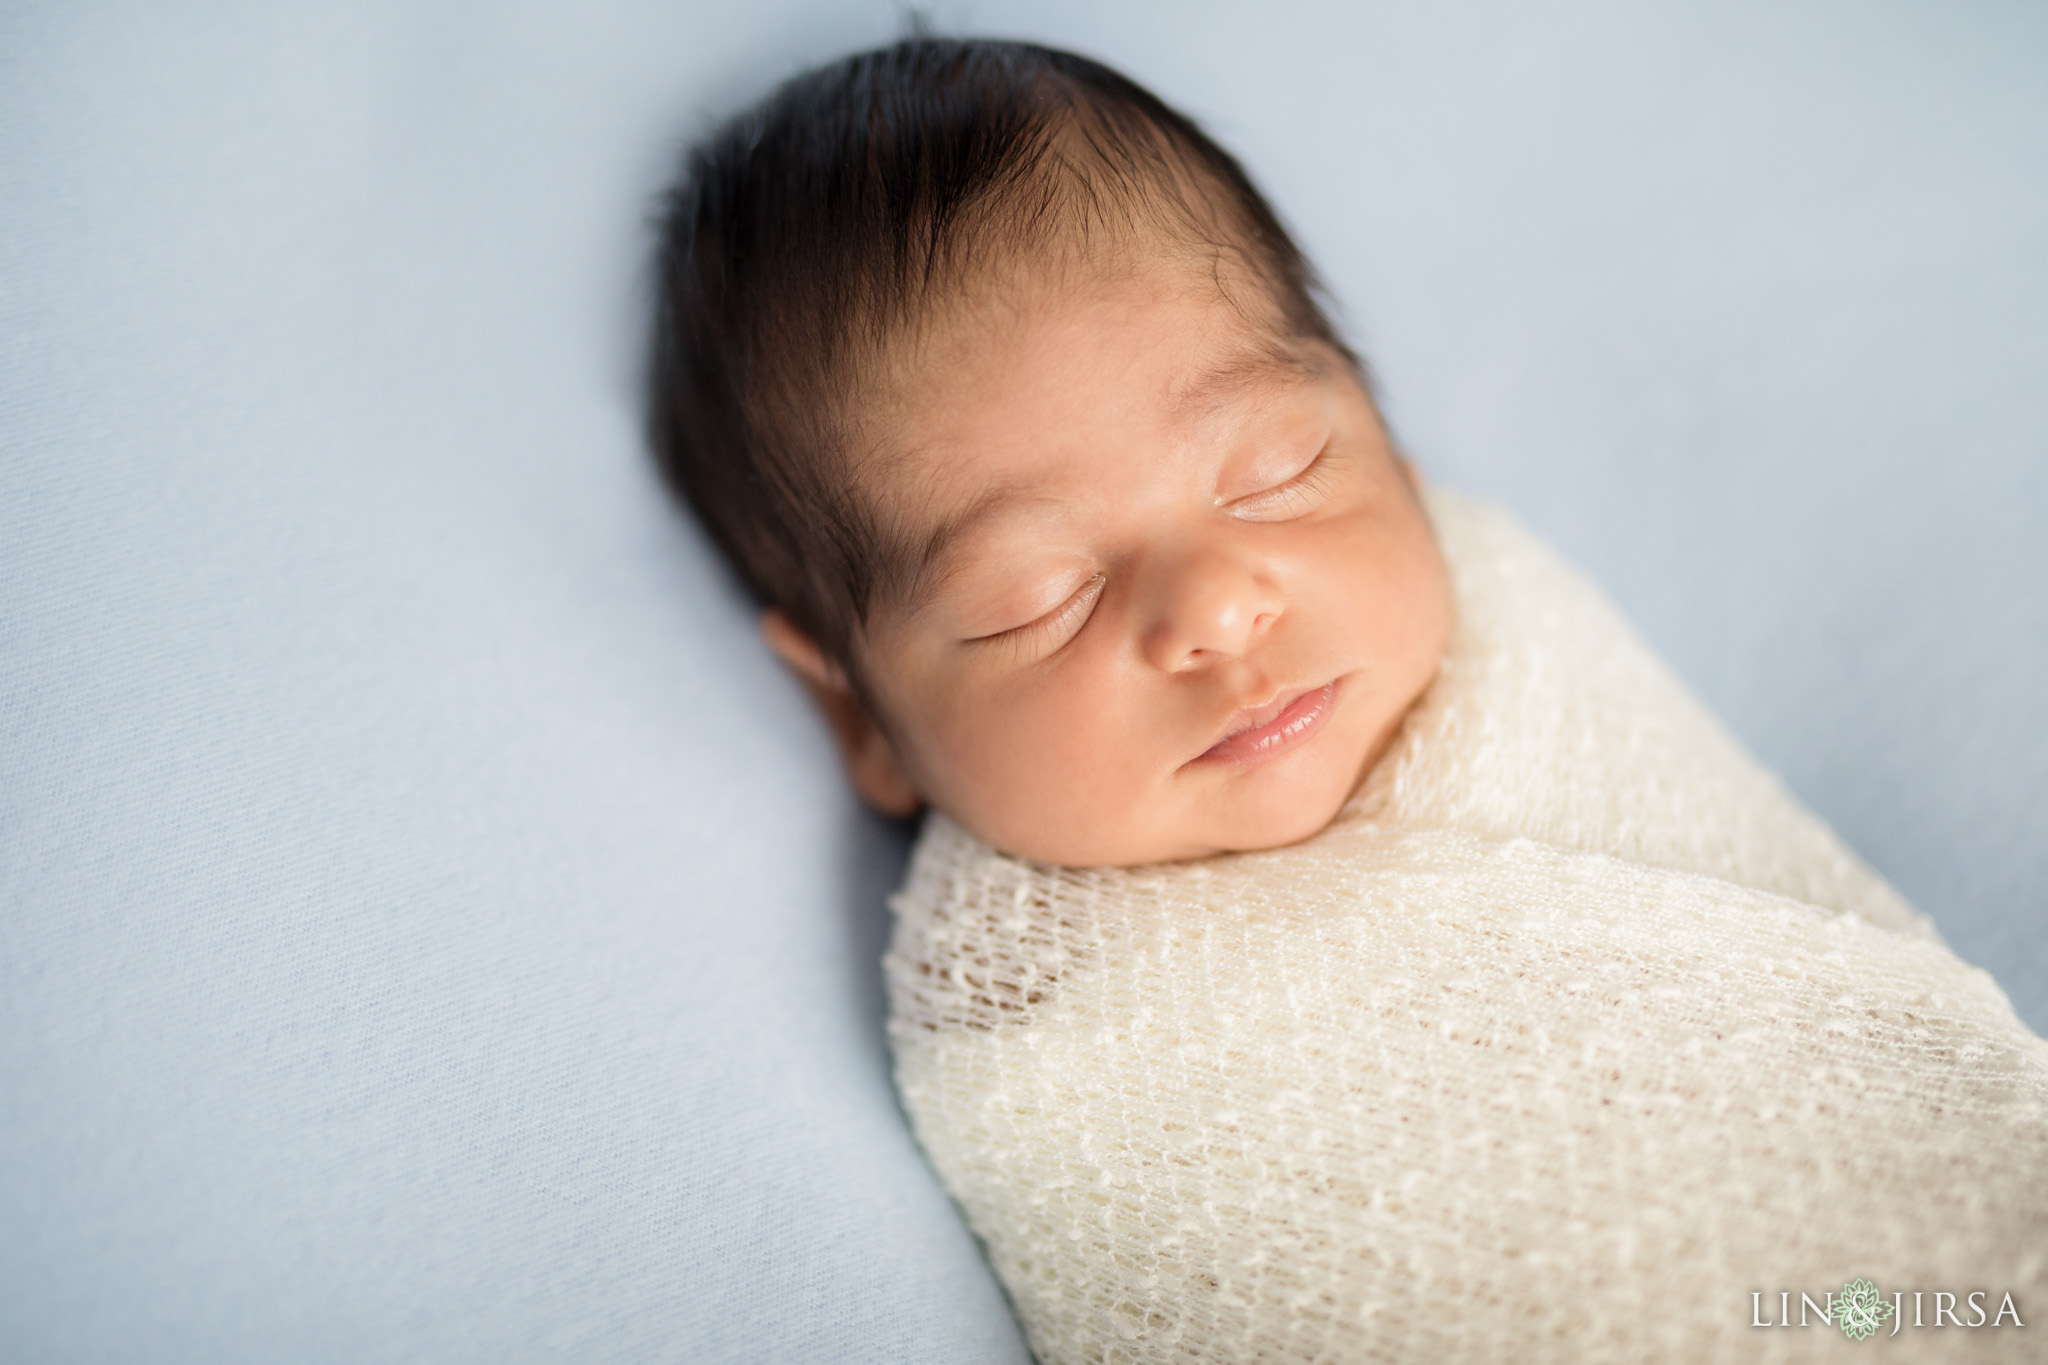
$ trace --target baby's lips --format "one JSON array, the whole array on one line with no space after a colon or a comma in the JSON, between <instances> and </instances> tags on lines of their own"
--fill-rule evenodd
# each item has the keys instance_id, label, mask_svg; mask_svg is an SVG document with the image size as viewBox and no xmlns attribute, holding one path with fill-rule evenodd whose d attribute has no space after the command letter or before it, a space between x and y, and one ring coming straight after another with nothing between
<instances>
[{"instance_id":1,"label":"baby's lips","mask_svg":"<svg viewBox=\"0 0 2048 1365\"><path fill-rule=\"evenodd\" d=\"M1308 689L1278 704L1278 709L1264 718L1255 713L1244 718L1242 726L1228 733L1201 756L1203 760L1246 761L1267 757L1306 739L1319 728L1333 707L1337 681L1333 680L1319 687Z\"/></svg>"}]
</instances>

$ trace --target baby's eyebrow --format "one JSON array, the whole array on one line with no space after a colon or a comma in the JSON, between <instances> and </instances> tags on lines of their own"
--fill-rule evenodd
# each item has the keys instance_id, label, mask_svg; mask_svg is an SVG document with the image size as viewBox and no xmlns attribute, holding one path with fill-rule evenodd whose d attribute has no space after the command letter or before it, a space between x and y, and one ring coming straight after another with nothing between
<instances>
[{"instance_id":1,"label":"baby's eyebrow","mask_svg":"<svg viewBox=\"0 0 2048 1365\"><path fill-rule=\"evenodd\" d=\"M1218 364L1175 383L1169 393L1169 405L1176 415L1186 418L1199 417L1242 396L1247 390L1270 384L1289 388L1310 382L1321 375L1321 367L1299 350L1276 337L1264 337L1237 349Z\"/></svg>"},{"instance_id":2,"label":"baby's eyebrow","mask_svg":"<svg viewBox=\"0 0 2048 1365\"><path fill-rule=\"evenodd\" d=\"M1049 500L1013 487L997 487L984 492L966 506L942 518L920 540L910 562L910 571L903 599L909 610L914 613L930 603L950 575L939 571L949 551L966 537L967 533L1020 507Z\"/></svg>"}]
</instances>

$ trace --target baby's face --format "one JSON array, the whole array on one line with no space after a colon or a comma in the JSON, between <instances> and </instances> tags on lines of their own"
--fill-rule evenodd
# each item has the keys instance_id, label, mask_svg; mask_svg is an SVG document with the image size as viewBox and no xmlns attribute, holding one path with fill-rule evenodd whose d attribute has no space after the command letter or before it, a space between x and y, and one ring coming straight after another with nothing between
<instances>
[{"instance_id":1,"label":"baby's face","mask_svg":"<svg viewBox=\"0 0 2048 1365\"><path fill-rule=\"evenodd\" d=\"M860 465L863 491L897 536L929 559L915 591L874 611L858 647L895 764L914 791L999 849L1069 865L1121 865L1283 845L1312 835L1335 815L1434 674L1451 626L1448 577L1412 485L1363 386L1343 359L1324 345L1286 341L1225 299L1210 270L1158 263L1054 290L1016 288L934 325L881 399L860 414L877 453Z\"/></svg>"}]
</instances>

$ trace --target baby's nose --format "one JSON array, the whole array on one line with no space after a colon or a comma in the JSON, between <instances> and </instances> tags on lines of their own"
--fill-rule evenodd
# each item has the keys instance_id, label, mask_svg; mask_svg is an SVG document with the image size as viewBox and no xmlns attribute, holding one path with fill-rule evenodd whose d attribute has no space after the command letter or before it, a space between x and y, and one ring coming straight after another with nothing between
<instances>
[{"instance_id":1,"label":"baby's nose","mask_svg":"<svg viewBox=\"0 0 2048 1365\"><path fill-rule=\"evenodd\" d=\"M1162 577L1154 613L1144 632L1142 646L1147 662L1167 673L1183 672L1217 661L1241 657L1281 614L1285 604L1277 584L1257 565L1215 552L1185 556Z\"/></svg>"}]
</instances>

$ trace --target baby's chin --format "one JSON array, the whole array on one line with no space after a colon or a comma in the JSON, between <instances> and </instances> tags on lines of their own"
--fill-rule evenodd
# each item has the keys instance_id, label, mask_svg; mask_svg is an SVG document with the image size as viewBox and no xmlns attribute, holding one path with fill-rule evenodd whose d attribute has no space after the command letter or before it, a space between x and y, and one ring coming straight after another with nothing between
<instances>
[{"instance_id":1,"label":"baby's chin","mask_svg":"<svg viewBox=\"0 0 2048 1365\"><path fill-rule=\"evenodd\" d=\"M1021 855L1041 861L1080 868L1133 866L1186 861L1235 853L1249 853L1287 846L1309 839L1326 828L1342 808L1347 793L1340 791L1331 799L1296 802L1284 811L1239 813L1239 818L1217 818L1220 812L1202 818L1147 826L1142 830L1096 834L1080 837L1024 840L1041 851Z\"/></svg>"},{"instance_id":2,"label":"baby's chin","mask_svg":"<svg viewBox=\"0 0 2048 1365\"><path fill-rule=\"evenodd\" d=\"M1308 840L1330 824L1356 787L1358 768L1356 764L1324 764L1319 771L1288 774L1294 781L1282 781L1283 773L1221 774L1208 790L1180 793L1109 815L1096 804L1089 818L1012 819L993 829L948 810L949 817L992 846L1019 858L1080 868L1137 866L1272 849ZM1052 793L1042 809L1049 813L1079 810L1090 803L1076 797L1062 800Z\"/></svg>"},{"instance_id":3,"label":"baby's chin","mask_svg":"<svg viewBox=\"0 0 2048 1365\"><path fill-rule=\"evenodd\" d=\"M1284 800L1271 798L1236 803L1204 820L1184 858L1264 851L1303 842L1326 829L1342 809L1356 783L1350 779L1338 778L1307 785L1308 789L1287 793Z\"/></svg>"}]
</instances>

